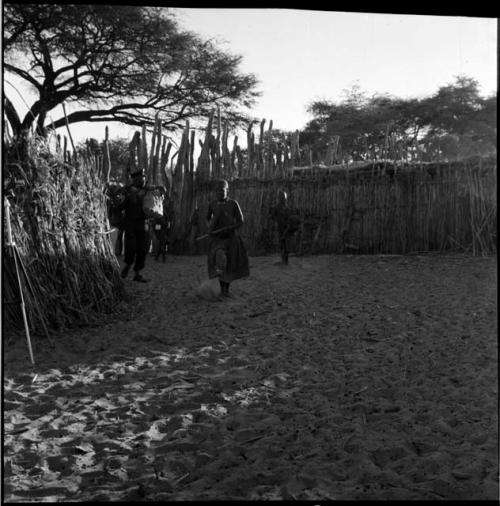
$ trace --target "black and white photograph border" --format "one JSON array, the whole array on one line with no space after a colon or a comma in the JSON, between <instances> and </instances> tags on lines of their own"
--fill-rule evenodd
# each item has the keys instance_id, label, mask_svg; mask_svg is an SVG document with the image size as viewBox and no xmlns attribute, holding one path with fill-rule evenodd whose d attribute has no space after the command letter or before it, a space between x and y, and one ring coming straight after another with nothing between
<instances>
[{"instance_id":1,"label":"black and white photograph border","mask_svg":"<svg viewBox=\"0 0 500 506\"><path fill-rule=\"evenodd\" d=\"M255 7L240 9L189 4L170 7L163 29L176 36L176 54L149 47L152 59L130 68L129 80L99 88L103 46L90 53L86 72L73 57L83 48L71 43L80 16L69 3L3 4L4 29L2 321L3 437L3 502L304 501L313 504L356 500L476 500L499 503L496 163L497 21L487 14L462 12L416 13ZM114 9L86 13L95 24L81 25L86 44L97 43L121 12L141 12L142 3L110 4ZM157 83L155 107L122 108L129 96L147 98L160 67L166 75ZM128 66L127 57L110 50L108 61ZM54 4L67 29L45 15ZM60 87L65 71L51 76L66 64L72 77ZM236 276L235 256L248 265ZM228 194L218 195L222 180Z\"/></svg>"}]
</instances>

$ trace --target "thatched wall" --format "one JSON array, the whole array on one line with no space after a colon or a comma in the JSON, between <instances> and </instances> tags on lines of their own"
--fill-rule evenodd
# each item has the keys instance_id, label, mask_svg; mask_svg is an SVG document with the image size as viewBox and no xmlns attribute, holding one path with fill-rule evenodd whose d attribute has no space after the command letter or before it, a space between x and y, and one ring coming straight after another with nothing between
<instances>
[{"instance_id":1,"label":"thatched wall","mask_svg":"<svg viewBox=\"0 0 500 506\"><path fill-rule=\"evenodd\" d=\"M123 284L119 274L119 264L113 253L107 230L108 226L103 177L91 160L82 158L70 163L51 151L45 141L37 140L27 144L28 152L16 153L14 149L7 156L3 179L9 181L9 201L11 205L13 238L25 266L33 292L24 284L24 292L30 325L32 331L43 333L45 328L58 330L78 324L91 322L99 313L110 311L124 296ZM19 316L19 303L12 262L4 255L4 272L10 273L4 286L4 329L22 326Z\"/></svg>"},{"instance_id":2,"label":"thatched wall","mask_svg":"<svg viewBox=\"0 0 500 506\"><path fill-rule=\"evenodd\" d=\"M241 232L250 253L255 255L277 250L277 240L274 224L269 220L269 210L275 202L277 188L283 188L289 192L290 204L298 210L302 218L302 227L296 238L296 253L371 253L396 254L413 252L454 250L470 252L474 254L488 254L496 251L496 160L485 163L477 161L449 164L428 164L424 167L388 168L385 172L365 171L335 171L329 175L318 173L313 177L309 176L260 180L255 178L234 180L230 184L230 195L238 200L245 217L245 224ZM204 219L208 202L212 197L211 182L198 182L194 191L200 215ZM200 220L199 231L192 231L189 251L198 253L204 248L191 239L204 231L204 220Z\"/></svg>"}]
</instances>

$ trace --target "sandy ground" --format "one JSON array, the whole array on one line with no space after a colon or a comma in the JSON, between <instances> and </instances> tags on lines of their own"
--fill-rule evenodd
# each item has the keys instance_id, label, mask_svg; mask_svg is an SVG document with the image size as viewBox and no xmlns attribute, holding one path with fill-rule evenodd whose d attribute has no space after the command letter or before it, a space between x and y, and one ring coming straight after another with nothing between
<instances>
[{"instance_id":1,"label":"sandy ground","mask_svg":"<svg viewBox=\"0 0 500 506\"><path fill-rule=\"evenodd\" d=\"M251 258L251 278L234 282L230 299L213 303L197 298L193 289L206 276L205 257L168 257L165 264L148 257L144 275L152 280L145 285L126 280L130 301L99 325L66 332L51 347L34 335L35 369L30 369L26 344L22 338L4 343L4 497L5 501L255 499L498 499L498 416L497 259L436 255L418 256L324 256L292 257L288 268L276 266L277 256Z\"/></svg>"}]
</instances>

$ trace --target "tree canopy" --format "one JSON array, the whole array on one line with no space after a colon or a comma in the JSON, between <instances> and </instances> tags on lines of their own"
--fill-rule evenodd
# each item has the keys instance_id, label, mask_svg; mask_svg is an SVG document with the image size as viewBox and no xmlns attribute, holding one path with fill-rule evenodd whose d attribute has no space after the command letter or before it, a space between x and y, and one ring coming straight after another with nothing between
<instances>
[{"instance_id":1,"label":"tree canopy","mask_svg":"<svg viewBox=\"0 0 500 506\"><path fill-rule=\"evenodd\" d=\"M81 108L71 112L67 118L69 123L84 121L95 122L118 121L132 126L153 125L155 113L159 113L163 128L174 130L187 120L207 116L212 108L217 105L223 110L230 121L237 122L245 117L239 108L251 106L258 94L255 90L257 79L253 74L244 74L238 69L242 58L220 50L212 40L204 40L194 33L181 30L172 14L166 8L156 7L104 5L28 4L4 3L4 70L19 77L36 92L37 98L24 117L20 117L4 91L5 114L15 133L29 129L35 124L41 134L47 126L47 113L59 105L72 103ZM64 126L66 120L63 115L52 123L55 128Z\"/></svg>"},{"instance_id":2,"label":"tree canopy","mask_svg":"<svg viewBox=\"0 0 500 506\"><path fill-rule=\"evenodd\" d=\"M454 158L481 154L486 155L496 152L496 96L486 98L479 96L477 80L459 75L453 83L439 88L435 94L429 97L418 99L403 99L387 95L379 94L369 98L356 86L346 92L345 98L338 103L327 101L315 101L307 107L313 118L300 133L301 145L309 145L315 152L324 151L334 135L339 136L343 152L350 155L355 161L368 157L378 158L384 155L383 148L388 138L407 147L418 147L420 157L424 159L441 158Z\"/></svg>"}]
</instances>

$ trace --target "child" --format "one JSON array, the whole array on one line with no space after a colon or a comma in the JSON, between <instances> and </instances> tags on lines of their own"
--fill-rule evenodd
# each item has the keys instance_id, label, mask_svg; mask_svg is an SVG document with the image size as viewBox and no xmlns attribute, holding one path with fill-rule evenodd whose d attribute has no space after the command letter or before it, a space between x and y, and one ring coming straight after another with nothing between
<instances>
[{"instance_id":1,"label":"child","mask_svg":"<svg viewBox=\"0 0 500 506\"><path fill-rule=\"evenodd\" d=\"M165 262L166 260L166 254L168 247L168 238L171 224L167 213L168 205L168 200L165 196L163 203L163 216L160 218L154 218L152 221L152 225L156 244L155 245L154 255L155 261L159 260L160 254L162 257L162 261Z\"/></svg>"},{"instance_id":2,"label":"child","mask_svg":"<svg viewBox=\"0 0 500 506\"><path fill-rule=\"evenodd\" d=\"M284 266L288 266L288 259L291 246L291 240L294 234L298 229L300 221L298 217L288 205L288 194L283 190L278 190L278 203L271 211L271 218L277 222L281 260L280 264Z\"/></svg>"}]
</instances>

